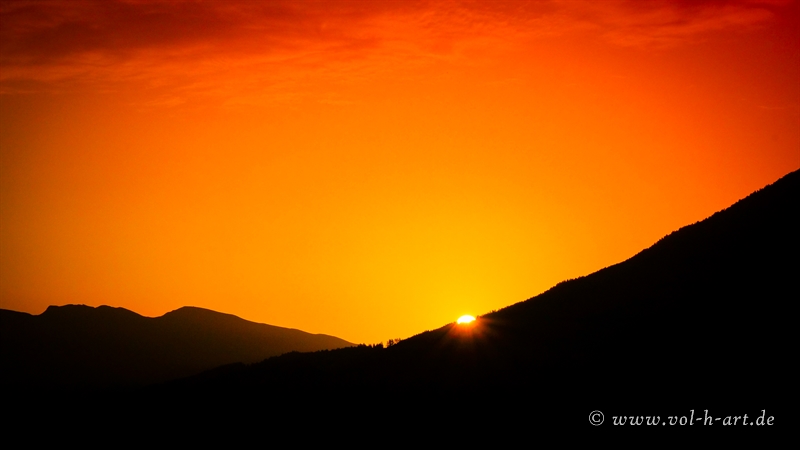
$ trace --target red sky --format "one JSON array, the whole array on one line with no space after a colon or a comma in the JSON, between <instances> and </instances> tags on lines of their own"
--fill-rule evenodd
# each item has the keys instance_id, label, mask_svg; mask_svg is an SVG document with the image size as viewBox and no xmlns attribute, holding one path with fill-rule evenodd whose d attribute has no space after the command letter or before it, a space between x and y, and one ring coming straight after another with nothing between
<instances>
[{"instance_id":1,"label":"red sky","mask_svg":"<svg viewBox=\"0 0 800 450\"><path fill-rule=\"evenodd\" d=\"M436 328L464 314L480 314L527 299L566 279L581 276L628 258L675 229L704 218L800 166L800 5L790 0L745 1L340 2L4 1L0 5L0 307L39 314L50 304L118 305L152 317L188 304L234 314L247 319L372 343Z\"/></svg>"}]
</instances>

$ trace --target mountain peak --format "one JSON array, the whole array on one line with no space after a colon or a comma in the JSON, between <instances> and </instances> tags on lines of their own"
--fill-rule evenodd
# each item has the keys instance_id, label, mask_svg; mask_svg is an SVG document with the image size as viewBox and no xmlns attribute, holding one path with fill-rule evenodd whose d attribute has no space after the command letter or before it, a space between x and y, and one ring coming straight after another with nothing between
<instances>
[{"instance_id":1,"label":"mountain peak","mask_svg":"<svg viewBox=\"0 0 800 450\"><path fill-rule=\"evenodd\" d=\"M113 307L105 305L94 307L83 304L69 304L60 306L50 305L40 316L47 317L51 318L56 317L62 318L76 317L110 316L113 317L131 316L142 317L142 316L130 310L120 307Z\"/></svg>"}]
</instances>

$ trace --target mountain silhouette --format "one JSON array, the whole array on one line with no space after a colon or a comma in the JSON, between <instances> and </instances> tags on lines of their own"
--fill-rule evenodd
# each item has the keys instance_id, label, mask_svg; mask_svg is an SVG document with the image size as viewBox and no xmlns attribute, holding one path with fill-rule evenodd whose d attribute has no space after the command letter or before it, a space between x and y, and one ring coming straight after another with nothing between
<instances>
[{"instance_id":1,"label":"mountain silhouette","mask_svg":"<svg viewBox=\"0 0 800 450\"><path fill-rule=\"evenodd\" d=\"M236 316L195 307L184 307L155 318L144 317L126 309L103 306L68 305L48 307L40 316L0 309L0 365L3 369L1 377L4 384L33 388L52 387L94 388L150 384L188 376L225 364L257 362L269 357L292 351L313 351L354 345L335 337L247 321Z\"/></svg>"},{"instance_id":2,"label":"mountain silhouette","mask_svg":"<svg viewBox=\"0 0 800 450\"><path fill-rule=\"evenodd\" d=\"M583 277L565 281L530 299L479 317L470 327L453 323L413 336L388 347L360 345L331 350L286 353L251 364L229 364L188 377L95 398L97 411L147 410L150 418L159 411L167 428L176 415L214 423L230 417L237 428L246 420L262 426L286 422L314 425L338 417L354 425L353 418L413 424L417 434L423 426L439 427L476 421L524 420L516 434L538 425L587 426L589 412L600 409L606 414L688 414L689 410L736 414L786 411L797 379L794 304L800 296L798 281L800 172L795 171L706 219L673 232L631 258ZM160 344L167 333L178 343L210 315L219 319L217 333L224 329L223 322L241 320L196 309L180 310L157 319L145 319L123 309L74 307L49 309L41 318L3 311L3 341L11 322L16 330L36 327L25 322L53 320L60 314L85 317L103 313L108 319L96 322L106 331L79 332L54 345L55 330L30 343L25 352L54 354L69 349L88 361L100 354L118 353L113 373L136 372L137 351L122 338L112 341L110 330L125 330L121 324L150 320L154 325L183 320L180 330L154 327L143 339ZM232 352L245 338L217 346L211 337L200 347ZM174 358L179 344L155 354L162 362ZM62 405L58 417L80 398L50 403ZM65 368L71 357L57 360Z\"/></svg>"},{"instance_id":3,"label":"mountain silhouette","mask_svg":"<svg viewBox=\"0 0 800 450\"><path fill-rule=\"evenodd\" d=\"M465 411L472 411L477 402L495 412L539 409L552 412L552 406L586 415L599 404L618 408L679 406L685 409L706 407L760 408L784 406L798 376L793 360L796 353L793 305L800 296L798 282L800 172L796 171L700 222L679 229L628 260L577 279L566 281L535 297L480 317L471 327L452 324L411 337L389 347L360 346L314 353L290 353L255 364L217 371L159 386L150 393L157 398L189 399L199 395L224 402L244 396L250 400L310 404L362 404L368 409L401 405L417 410L461 403Z\"/></svg>"}]
</instances>

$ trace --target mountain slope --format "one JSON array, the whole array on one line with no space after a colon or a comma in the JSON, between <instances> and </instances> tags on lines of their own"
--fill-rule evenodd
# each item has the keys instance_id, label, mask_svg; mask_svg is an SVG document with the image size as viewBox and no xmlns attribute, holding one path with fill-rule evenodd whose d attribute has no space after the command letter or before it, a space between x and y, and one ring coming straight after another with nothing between
<instances>
[{"instance_id":1,"label":"mountain slope","mask_svg":"<svg viewBox=\"0 0 800 450\"><path fill-rule=\"evenodd\" d=\"M5 385L20 385L40 388L50 386L95 387L149 384L187 376L222 365L239 362L250 363L291 351L312 351L345 347L353 344L335 337L251 322L232 315L194 307L184 307L156 318L146 318L126 309L103 306L95 308L82 305L51 306L39 316L0 309L0 364L3 368L1 377Z\"/></svg>"},{"instance_id":2,"label":"mountain slope","mask_svg":"<svg viewBox=\"0 0 800 450\"><path fill-rule=\"evenodd\" d=\"M796 352L796 334L790 320L793 305L799 297L798 276L800 172L794 172L703 221L682 228L628 260L585 277L560 283L541 295L481 317L472 327L450 325L409 338L387 349L360 347L307 354L287 354L251 366L171 383L152 395L214 395L294 401L301 395L322 404L321 397L335 401L408 402L417 405L437 405L467 393L494 399L497 408L517 404L577 404L682 402L683 407L736 402L764 407L783 402L797 375L791 358Z\"/></svg>"}]
</instances>

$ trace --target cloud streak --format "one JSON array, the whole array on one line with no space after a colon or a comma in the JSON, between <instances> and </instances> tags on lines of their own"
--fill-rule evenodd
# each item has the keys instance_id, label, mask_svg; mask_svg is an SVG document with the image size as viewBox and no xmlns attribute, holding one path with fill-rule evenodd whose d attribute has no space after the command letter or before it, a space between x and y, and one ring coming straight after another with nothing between
<instances>
[{"instance_id":1,"label":"cloud streak","mask_svg":"<svg viewBox=\"0 0 800 450\"><path fill-rule=\"evenodd\" d=\"M625 46L648 46L665 47L678 45L700 39L706 34L721 31L750 31L775 19L775 12L787 2L760 2L752 1L730 2L716 1L678 2L653 1L631 3L599 2L603 5L592 13L595 22L600 30L603 37L612 43Z\"/></svg>"},{"instance_id":2,"label":"cloud streak","mask_svg":"<svg viewBox=\"0 0 800 450\"><path fill-rule=\"evenodd\" d=\"M707 33L728 30L747 30L770 22L785 4L781 1L697 2L587 2L555 1L533 3L415 2L192 2L126 1L7 1L0 6L0 92L6 94L33 91L56 91L79 85L90 85L98 89L112 89L118 82L142 82L151 87L168 86L175 90L166 104L180 104L179 96L200 94L236 96L235 91L251 91L298 81L298 73L311 77L368 76L369 71L386 70L394 64L413 65L433 60L462 57L460 50L469 46L513 45L543 36L558 36L573 33L588 33L617 46L672 46L690 42Z\"/></svg>"}]
</instances>

